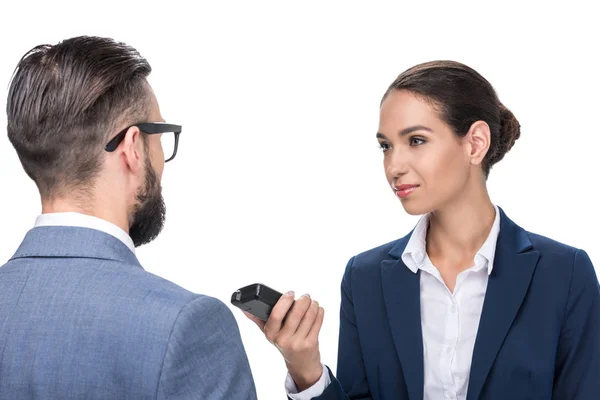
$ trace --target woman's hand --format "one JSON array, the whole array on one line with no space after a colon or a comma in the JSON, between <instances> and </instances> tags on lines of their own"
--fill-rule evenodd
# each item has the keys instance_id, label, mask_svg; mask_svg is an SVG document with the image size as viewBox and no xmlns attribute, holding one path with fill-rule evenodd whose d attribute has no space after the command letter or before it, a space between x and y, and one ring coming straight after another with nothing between
<instances>
[{"instance_id":1,"label":"woman's hand","mask_svg":"<svg viewBox=\"0 0 600 400\"><path fill-rule=\"evenodd\" d=\"M257 324L264 333L267 339L278 348L285 360L287 368L299 391L303 391L312 386L319 380L323 372L320 356L318 341L318 337L324 318L324 309L308 295L304 295L294 302L294 292L288 292L282 296L271 312L269 319L266 323L246 312L247 317Z\"/></svg>"}]
</instances>

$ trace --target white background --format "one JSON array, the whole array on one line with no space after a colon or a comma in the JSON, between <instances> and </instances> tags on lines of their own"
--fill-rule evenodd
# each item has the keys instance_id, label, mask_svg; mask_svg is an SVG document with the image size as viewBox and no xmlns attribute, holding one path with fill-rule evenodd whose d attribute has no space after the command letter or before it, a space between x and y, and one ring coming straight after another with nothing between
<instances>
[{"instance_id":1,"label":"white background","mask_svg":"<svg viewBox=\"0 0 600 400\"><path fill-rule=\"evenodd\" d=\"M598 57L600 25L591 7L572 1L565 3L512 6L506 2L461 4L456 2L298 1L256 1L148 2L16 2L0 4L0 86L2 94L0 156L2 227L0 234L0 262L10 258L41 209L36 188L26 176L6 135L5 98L10 77L21 56L33 46L83 34L112 37L136 47L155 69L150 78L167 121L184 125L177 160L166 165L162 183L169 213L163 234L154 242L137 250L144 268L196 292L212 295L229 304L230 293L247 283L262 282L281 291L308 292L327 309L321 340L322 360L335 370L336 362L340 277L350 256L407 234L418 219L406 215L385 180L376 138L379 98L397 75L414 64L435 59L454 59L474 67L494 85L501 99L521 121L522 136L505 159L492 170L488 185L493 200L524 228L586 250L598 269L600 265L598 190L600 167L600 62ZM283 398L284 362L258 329L233 306L254 374L260 400Z\"/></svg>"}]
</instances>

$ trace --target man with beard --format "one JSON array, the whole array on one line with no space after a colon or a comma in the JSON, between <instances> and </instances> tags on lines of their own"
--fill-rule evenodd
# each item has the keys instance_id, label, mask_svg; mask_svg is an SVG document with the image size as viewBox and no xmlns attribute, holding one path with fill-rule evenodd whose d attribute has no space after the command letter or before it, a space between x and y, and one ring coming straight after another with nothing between
<instances>
[{"instance_id":1,"label":"man with beard","mask_svg":"<svg viewBox=\"0 0 600 400\"><path fill-rule=\"evenodd\" d=\"M152 68L135 49L110 39L94 37L76 37L54 45L40 45L29 51L20 61L10 84L7 107L8 135L28 176L36 183L41 196L42 212L14 255L0 270L0 398L94 399L256 399L255 388L238 327L229 309L220 300L193 293L143 270L135 255L135 247L152 241L162 229L165 213L160 183L165 162L175 158L181 126L164 123L155 95L146 79Z\"/></svg>"}]
</instances>

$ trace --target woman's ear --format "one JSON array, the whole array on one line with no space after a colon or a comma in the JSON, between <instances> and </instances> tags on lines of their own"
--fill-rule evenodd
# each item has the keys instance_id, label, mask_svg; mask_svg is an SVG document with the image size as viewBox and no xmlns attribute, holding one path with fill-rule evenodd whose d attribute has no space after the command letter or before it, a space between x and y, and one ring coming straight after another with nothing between
<instances>
[{"instance_id":1,"label":"woman's ear","mask_svg":"<svg viewBox=\"0 0 600 400\"><path fill-rule=\"evenodd\" d=\"M476 121L471 126L464 139L465 139L468 145L469 157L472 165L480 165L483 161L489 149L491 137L489 126L485 121Z\"/></svg>"}]
</instances>

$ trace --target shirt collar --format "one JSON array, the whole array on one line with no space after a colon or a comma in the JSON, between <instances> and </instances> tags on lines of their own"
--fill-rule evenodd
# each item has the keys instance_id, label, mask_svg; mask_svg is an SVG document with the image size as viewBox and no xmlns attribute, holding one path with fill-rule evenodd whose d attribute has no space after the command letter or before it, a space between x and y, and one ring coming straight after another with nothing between
<instances>
[{"instance_id":1,"label":"shirt collar","mask_svg":"<svg viewBox=\"0 0 600 400\"><path fill-rule=\"evenodd\" d=\"M127 232L116 225L103 219L88 215L75 212L62 212L60 213L47 213L39 215L36 219L35 223L35 227L44 226L65 226L89 228L104 232L120 240L135 254L135 247L133 241Z\"/></svg>"},{"instance_id":2,"label":"shirt collar","mask_svg":"<svg viewBox=\"0 0 600 400\"><path fill-rule=\"evenodd\" d=\"M420 219L415 227L411 236L402 255L402 259L405 264L413 273L417 273L418 269L422 268L427 257L426 248L426 238L429 222L429 213ZM500 213L498 207L494 205L496 214L491 230L486 240L475 256L475 265L487 266L488 276L492 272L497 242L500 229Z\"/></svg>"}]
</instances>

